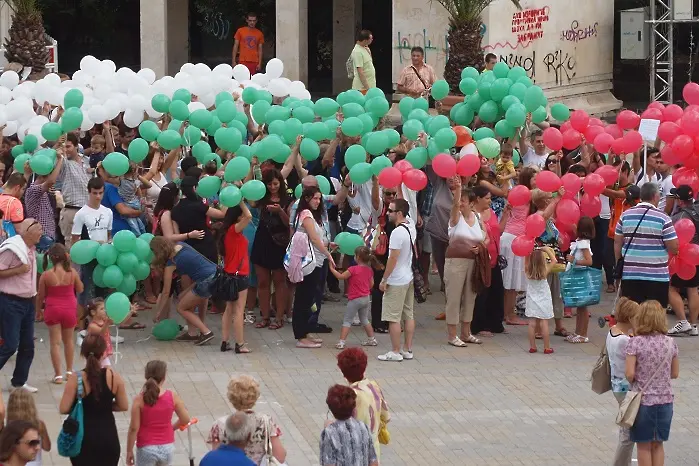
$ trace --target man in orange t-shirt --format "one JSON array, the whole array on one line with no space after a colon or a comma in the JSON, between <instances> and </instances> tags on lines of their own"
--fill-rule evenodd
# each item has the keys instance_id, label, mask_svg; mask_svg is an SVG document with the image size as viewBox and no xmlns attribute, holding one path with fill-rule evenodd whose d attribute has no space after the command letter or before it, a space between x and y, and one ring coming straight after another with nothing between
<instances>
[{"instance_id":1,"label":"man in orange t-shirt","mask_svg":"<svg viewBox=\"0 0 699 466\"><path fill-rule=\"evenodd\" d=\"M261 70L262 60L263 56L262 47L264 43L264 36L262 32L256 28L257 20L257 14L252 12L247 14L246 19L247 26L242 27L237 30L234 37L233 56L233 66L239 63L247 67L252 75ZM239 53L238 61L236 63L236 56Z\"/></svg>"}]
</instances>

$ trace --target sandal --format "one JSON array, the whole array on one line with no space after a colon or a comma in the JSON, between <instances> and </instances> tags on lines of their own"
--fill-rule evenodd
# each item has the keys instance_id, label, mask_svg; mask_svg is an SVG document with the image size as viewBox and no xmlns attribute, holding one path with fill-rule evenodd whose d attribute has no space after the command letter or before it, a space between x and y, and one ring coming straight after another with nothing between
<instances>
[{"instance_id":1,"label":"sandal","mask_svg":"<svg viewBox=\"0 0 699 466\"><path fill-rule=\"evenodd\" d=\"M609 285L608 285L606 289L606 293L615 293L617 290L615 286L616 285L611 284Z\"/></svg>"},{"instance_id":2,"label":"sandal","mask_svg":"<svg viewBox=\"0 0 699 466\"><path fill-rule=\"evenodd\" d=\"M478 339L478 338L471 334L472 335L468 335L465 339L462 335L461 339L467 343L478 344L482 344L482 340Z\"/></svg>"},{"instance_id":3,"label":"sandal","mask_svg":"<svg viewBox=\"0 0 699 466\"><path fill-rule=\"evenodd\" d=\"M263 319L255 324L255 328L257 328L259 329L268 327L270 324L270 319L268 318L263 318Z\"/></svg>"},{"instance_id":4,"label":"sandal","mask_svg":"<svg viewBox=\"0 0 699 466\"><path fill-rule=\"evenodd\" d=\"M312 343L314 342L308 343L301 343L299 340L296 344L296 347L299 348L313 349L314 348L320 348L323 346L319 343Z\"/></svg>"},{"instance_id":5,"label":"sandal","mask_svg":"<svg viewBox=\"0 0 699 466\"><path fill-rule=\"evenodd\" d=\"M64 380L63 376L59 375L54 377L53 376L52 382L53 384L57 384L58 385L63 384Z\"/></svg>"},{"instance_id":6,"label":"sandal","mask_svg":"<svg viewBox=\"0 0 699 466\"><path fill-rule=\"evenodd\" d=\"M589 338L574 334L570 334L567 338L566 336L566 341L576 344L581 343L587 343L589 342Z\"/></svg>"},{"instance_id":7,"label":"sandal","mask_svg":"<svg viewBox=\"0 0 699 466\"><path fill-rule=\"evenodd\" d=\"M246 354L251 352L246 343L241 344L235 343L235 353L238 354Z\"/></svg>"},{"instance_id":8,"label":"sandal","mask_svg":"<svg viewBox=\"0 0 699 466\"><path fill-rule=\"evenodd\" d=\"M529 353L536 353L538 351L537 348L533 347L529 349Z\"/></svg>"},{"instance_id":9,"label":"sandal","mask_svg":"<svg viewBox=\"0 0 699 466\"><path fill-rule=\"evenodd\" d=\"M571 333L564 328L560 329L558 329L554 331L554 335L562 337L568 337Z\"/></svg>"},{"instance_id":10,"label":"sandal","mask_svg":"<svg viewBox=\"0 0 699 466\"><path fill-rule=\"evenodd\" d=\"M268 329L271 330L277 330L282 328L284 324L283 321L275 320L275 321L269 324Z\"/></svg>"},{"instance_id":11,"label":"sandal","mask_svg":"<svg viewBox=\"0 0 699 466\"><path fill-rule=\"evenodd\" d=\"M387 328L375 328L373 329L375 333L384 334L388 334L389 332Z\"/></svg>"},{"instance_id":12,"label":"sandal","mask_svg":"<svg viewBox=\"0 0 699 466\"><path fill-rule=\"evenodd\" d=\"M507 320L505 321L506 325L517 326L523 326L528 325L528 323L524 321L517 319L515 320Z\"/></svg>"},{"instance_id":13,"label":"sandal","mask_svg":"<svg viewBox=\"0 0 699 466\"><path fill-rule=\"evenodd\" d=\"M466 343L463 341L457 336L452 339L448 341L448 344L452 346L459 347L467 347Z\"/></svg>"},{"instance_id":14,"label":"sandal","mask_svg":"<svg viewBox=\"0 0 699 466\"><path fill-rule=\"evenodd\" d=\"M550 354L554 353L554 352L553 348L547 348L545 349L544 350L544 354Z\"/></svg>"},{"instance_id":15,"label":"sandal","mask_svg":"<svg viewBox=\"0 0 699 466\"><path fill-rule=\"evenodd\" d=\"M489 337L487 338L494 337L494 336L493 332L487 331L482 331L477 334L480 337Z\"/></svg>"},{"instance_id":16,"label":"sandal","mask_svg":"<svg viewBox=\"0 0 699 466\"><path fill-rule=\"evenodd\" d=\"M146 328L147 327L143 324L136 322L132 322L132 323L125 326L119 326L120 331L121 330L141 330Z\"/></svg>"}]
</instances>

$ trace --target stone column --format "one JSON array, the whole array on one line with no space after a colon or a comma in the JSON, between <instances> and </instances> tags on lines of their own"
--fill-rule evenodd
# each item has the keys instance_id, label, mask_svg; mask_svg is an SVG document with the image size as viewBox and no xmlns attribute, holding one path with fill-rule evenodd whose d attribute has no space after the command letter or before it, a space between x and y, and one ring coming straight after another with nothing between
<instances>
[{"instance_id":1,"label":"stone column","mask_svg":"<svg viewBox=\"0 0 699 466\"><path fill-rule=\"evenodd\" d=\"M168 41L167 0L140 0L141 50L141 68L151 68L155 73L157 77L162 77L168 73Z\"/></svg>"},{"instance_id":2,"label":"stone column","mask_svg":"<svg viewBox=\"0 0 699 466\"><path fill-rule=\"evenodd\" d=\"M308 29L307 25L308 11L308 0L277 0L276 5L276 56L284 62L284 76L291 80L299 80L308 83Z\"/></svg>"},{"instance_id":3,"label":"stone column","mask_svg":"<svg viewBox=\"0 0 699 466\"><path fill-rule=\"evenodd\" d=\"M361 27L362 4L361 0L333 0L333 93L337 94L351 87L351 80L347 77L346 68L346 62L355 44L356 34Z\"/></svg>"},{"instance_id":4,"label":"stone column","mask_svg":"<svg viewBox=\"0 0 699 466\"><path fill-rule=\"evenodd\" d=\"M173 76L180 70L181 66L189 61L189 0L168 0L167 17L167 73Z\"/></svg>"}]
</instances>

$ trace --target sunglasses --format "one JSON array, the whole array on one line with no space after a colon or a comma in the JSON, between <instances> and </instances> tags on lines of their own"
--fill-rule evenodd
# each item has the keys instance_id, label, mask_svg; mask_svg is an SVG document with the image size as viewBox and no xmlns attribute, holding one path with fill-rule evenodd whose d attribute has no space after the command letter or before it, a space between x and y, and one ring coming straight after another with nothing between
<instances>
[{"instance_id":1,"label":"sunglasses","mask_svg":"<svg viewBox=\"0 0 699 466\"><path fill-rule=\"evenodd\" d=\"M38 439L32 439L34 440L22 441L20 440L16 443L21 444L25 444L31 448L36 448L40 446L41 445L41 441Z\"/></svg>"},{"instance_id":2,"label":"sunglasses","mask_svg":"<svg viewBox=\"0 0 699 466\"><path fill-rule=\"evenodd\" d=\"M389 208L388 210L387 208L387 213L395 213L399 211L395 210Z\"/></svg>"},{"instance_id":3,"label":"sunglasses","mask_svg":"<svg viewBox=\"0 0 699 466\"><path fill-rule=\"evenodd\" d=\"M396 196L397 193L395 192L384 192L384 195L389 196Z\"/></svg>"},{"instance_id":4,"label":"sunglasses","mask_svg":"<svg viewBox=\"0 0 699 466\"><path fill-rule=\"evenodd\" d=\"M549 165L554 164L558 164L558 161L556 160L550 160L546 163Z\"/></svg>"}]
</instances>

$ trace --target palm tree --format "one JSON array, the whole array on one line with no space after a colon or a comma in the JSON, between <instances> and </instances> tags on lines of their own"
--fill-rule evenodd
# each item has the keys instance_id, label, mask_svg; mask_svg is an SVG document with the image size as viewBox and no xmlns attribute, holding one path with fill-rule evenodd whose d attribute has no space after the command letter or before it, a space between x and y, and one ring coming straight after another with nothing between
<instances>
[{"instance_id":1,"label":"palm tree","mask_svg":"<svg viewBox=\"0 0 699 466\"><path fill-rule=\"evenodd\" d=\"M445 8L449 15L449 22L450 26L447 39L449 46L448 58L444 72L445 79L449 84L452 91L459 93L459 85L462 69L469 66L480 68L483 62L481 27L481 12L495 0L435 0ZM511 0L518 9L522 9L519 0Z\"/></svg>"},{"instance_id":2,"label":"palm tree","mask_svg":"<svg viewBox=\"0 0 699 466\"><path fill-rule=\"evenodd\" d=\"M32 70L31 76L41 75L45 71L46 65L50 59L50 53L47 47L49 43L43 24L43 17L40 9L37 4L37 0L3 0L12 9L12 24L8 36L5 40L5 56L9 63L15 62L25 66L31 66Z\"/></svg>"}]
</instances>

